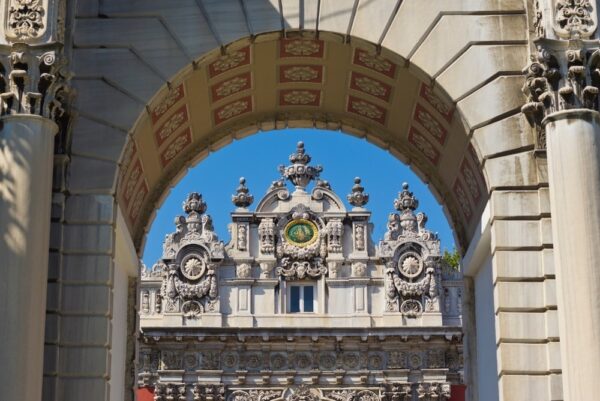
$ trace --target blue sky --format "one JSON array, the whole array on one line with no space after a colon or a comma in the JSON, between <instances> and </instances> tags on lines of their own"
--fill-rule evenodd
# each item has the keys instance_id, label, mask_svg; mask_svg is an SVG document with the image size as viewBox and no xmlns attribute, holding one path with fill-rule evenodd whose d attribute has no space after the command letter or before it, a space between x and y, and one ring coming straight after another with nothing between
<instances>
[{"instance_id":1,"label":"blue sky","mask_svg":"<svg viewBox=\"0 0 600 401\"><path fill-rule=\"evenodd\" d=\"M441 208L425 184L405 165L389 153L366 141L340 132L311 129L286 129L259 133L233 143L210 155L195 167L175 186L157 213L146 242L143 257L144 262L149 268L161 257L162 242L166 234L174 231L173 218L183 213L181 204L189 192L200 192L208 206L207 213L211 215L219 238L226 242L230 241L227 226L230 221L230 214L235 208L231 201L231 197L239 183L239 177L245 176L250 192L256 197L250 211L257 205L271 183L280 177L277 167L282 164L289 164L288 156L295 151L297 141L304 141L306 152L312 156L311 164L323 166L322 179L328 180L335 192L346 202L346 206L350 209L345 196L350 193L354 177L360 176L365 190L371 197L366 207L373 212L371 221L374 225L373 238L375 242L382 238L386 229L387 214L394 212L393 202L403 183L407 181L420 202L419 209L429 216L428 228L439 233L443 249L453 249L454 241L452 231Z\"/></svg>"}]
</instances>

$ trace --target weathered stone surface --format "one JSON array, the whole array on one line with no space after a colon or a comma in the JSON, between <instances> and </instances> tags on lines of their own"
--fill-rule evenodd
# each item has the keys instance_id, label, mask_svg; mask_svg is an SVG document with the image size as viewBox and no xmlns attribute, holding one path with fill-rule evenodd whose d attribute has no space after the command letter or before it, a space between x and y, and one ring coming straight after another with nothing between
<instances>
[{"instance_id":1,"label":"weathered stone surface","mask_svg":"<svg viewBox=\"0 0 600 401\"><path fill-rule=\"evenodd\" d=\"M63 256L63 262L62 281L66 283L93 284L102 284L111 285L113 278L113 265L112 256L108 255L68 254Z\"/></svg>"},{"instance_id":2,"label":"weathered stone surface","mask_svg":"<svg viewBox=\"0 0 600 401\"><path fill-rule=\"evenodd\" d=\"M64 236L63 251L66 253L81 253L111 254L113 249L113 241L114 239L113 226L108 224L74 224L64 226Z\"/></svg>"},{"instance_id":3,"label":"weathered stone surface","mask_svg":"<svg viewBox=\"0 0 600 401\"><path fill-rule=\"evenodd\" d=\"M95 376L101 377L109 375L110 357L110 353L106 347L61 347L61 356L59 364L59 370L61 374L68 375Z\"/></svg>"},{"instance_id":4,"label":"weathered stone surface","mask_svg":"<svg viewBox=\"0 0 600 401\"><path fill-rule=\"evenodd\" d=\"M60 333L61 345L66 345L71 346L76 345L80 346L84 345L88 346L110 346L110 335L111 321L109 317L101 316L62 316L60 324Z\"/></svg>"},{"instance_id":5,"label":"weathered stone surface","mask_svg":"<svg viewBox=\"0 0 600 401\"><path fill-rule=\"evenodd\" d=\"M118 166L115 162L77 156L73 156L69 167L67 180L70 193L74 194L91 193L102 193L107 194L114 193L117 176ZM94 177L93 181L89 177Z\"/></svg>"},{"instance_id":6,"label":"weathered stone surface","mask_svg":"<svg viewBox=\"0 0 600 401\"><path fill-rule=\"evenodd\" d=\"M62 286L61 311L65 314L87 314L94 315L109 316L112 310L111 287L102 285L72 285L66 284Z\"/></svg>"}]
</instances>

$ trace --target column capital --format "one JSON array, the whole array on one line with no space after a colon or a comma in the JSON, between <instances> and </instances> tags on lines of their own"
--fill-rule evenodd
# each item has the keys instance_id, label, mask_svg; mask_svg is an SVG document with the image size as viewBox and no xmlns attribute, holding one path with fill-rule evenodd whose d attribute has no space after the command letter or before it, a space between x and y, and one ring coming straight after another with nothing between
<instances>
[{"instance_id":1,"label":"column capital","mask_svg":"<svg viewBox=\"0 0 600 401\"><path fill-rule=\"evenodd\" d=\"M9 47L0 49L0 116L20 114L29 114L38 115L54 120L60 118L64 113L64 108L68 102L71 90L68 84L72 74L67 70L67 63L61 48L55 46L49 49L45 47L36 47L23 43L16 43Z\"/></svg>"},{"instance_id":2,"label":"column capital","mask_svg":"<svg viewBox=\"0 0 600 401\"><path fill-rule=\"evenodd\" d=\"M526 116L531 124L537 128L541 138L539 142L540 147L545 147L542 121L555 113L567 110L581 109L598 110L598 94L600 90L600 42L596 40L558 40L541 38L534 41L536 52L531 57L531 62L523 71L525 78L525 83L523 91L527 97L527 102L522 106L521 110Z\"/></svg>"}]
</instances>

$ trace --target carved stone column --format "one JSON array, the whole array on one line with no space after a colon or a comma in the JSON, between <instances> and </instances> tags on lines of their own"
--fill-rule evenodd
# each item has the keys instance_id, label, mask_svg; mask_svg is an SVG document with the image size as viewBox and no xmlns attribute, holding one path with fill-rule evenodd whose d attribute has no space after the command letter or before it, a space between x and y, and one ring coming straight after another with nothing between
<instances>
[{"instance_id":1,"label":"carved stone column","mask_svg":"<svg viewBox=\"0 0 600 401\"><path fill-rule=\"evenodd\" d=\"M49 119L33 115L9 115L0 118L0 230L2 237L0 241L0 276L0 314L3 323L0 332L0 359L5 368L0 376L0 387L5 398L39 401L41 396L42 368L44 345L44 331L48 261L50 214L54 135L57 131L57 125Z\"/></svg>"},{"instance_id":2,"label":"carved stone column","mask_svg":"<svg viewBox=\"0 0 600 401\"><path fill-rule=\"evenodd\" d=\"M0 14L4 19L0 28L0 85L0 274L2 278L0 282L0 360L4 369L0 368L0 386L3 399L38 401L42 398L42 386L50 221L54 140L58 127L54 120L63 113L62 105L68 92L65 82L69 76L63 71L64 65L60 51L61 47L64 6L59 0L8 0L2 3Z\"/></svg>"},{"instance_id":3,"label":"carved stone column","mask_svg":"<svg viewBox=\"0 0 600 401\"><path fill-rule=\"evenodd\" d=\"M547 151L554 248L558 292L557 296L564 395L565 401L577 401L589 398L589 389L594 387L600 375L600 248L600 116L598 109L598 94L600 82L600 50L583 43L548 41L538 40L539 58L528 67L526 89L530 101L522 109L536 126L540 135L539 145Z\"/></svg>"}]
</instances>

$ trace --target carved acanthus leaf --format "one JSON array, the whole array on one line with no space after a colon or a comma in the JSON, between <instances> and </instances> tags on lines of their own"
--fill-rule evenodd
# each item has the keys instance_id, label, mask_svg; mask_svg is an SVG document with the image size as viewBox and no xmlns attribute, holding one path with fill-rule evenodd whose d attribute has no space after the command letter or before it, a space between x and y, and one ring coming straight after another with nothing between
<instances>
[{"instance_id":1,"label":"carved acanthus leaf","mask_svg":"<svg viewBox=\"0 0 600 401\"><path fill-rule=\"evenodd\" d=\"M66 70L66 61L58 51L35 49L23 43L12 45L9 54L0 54L0 115L27 114L34 114L43 116L54 120L62 116L71 91L67 85L72 75Z\"/></svg>"}]
</instances>

